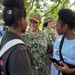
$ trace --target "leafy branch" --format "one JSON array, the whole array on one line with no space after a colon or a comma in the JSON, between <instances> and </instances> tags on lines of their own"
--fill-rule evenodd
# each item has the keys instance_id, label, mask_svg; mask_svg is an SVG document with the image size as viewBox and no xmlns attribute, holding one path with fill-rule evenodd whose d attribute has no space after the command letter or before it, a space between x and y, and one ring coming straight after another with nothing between
<instances>
[{"instance_id":1,"label":"leafy branch","mask_svg":"<svg viewBox=\"0 0 75 75\"><path fill-rule=\"evenodd\" d=\"M60 0L59 0L58 4L56 6L46 13L47 14L42 15L42 17L45 16L51 12L59 6L60 2Z\"/></svg>"}]
</instances>

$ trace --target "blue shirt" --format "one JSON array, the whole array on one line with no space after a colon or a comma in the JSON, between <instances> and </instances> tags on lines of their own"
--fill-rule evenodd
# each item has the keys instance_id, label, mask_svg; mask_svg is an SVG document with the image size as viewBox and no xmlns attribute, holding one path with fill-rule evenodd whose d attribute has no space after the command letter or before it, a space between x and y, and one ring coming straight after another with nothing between
<instances>
[{"instance_id":1,"label":"blue shirt","mask_svg":"<svg viewBox=\"0 0 75 75\"><path fill-rule=\"evenodd\" d=\"M5 34L5 31L3 29L1 32L0 30L0 34L1 36Z\"/></svg>"},{"instance_id":2,"label":"blue shirt","mask_svg":"<svg viewBox=\"0 0 75 75\"><path fill-rule=\"evenodd\" d=\"M75 39L69 40L65 38L64 39L64 40L61 52L64 60L65 62L70 64L75 65ZM62 38L62 35L58 36L54 44L54 48L53 57L58 60L60 60L59 52L59 48L60 42ZM49 75L58 75L58 71L54 66L52 63L51 70L51 74ZM62 75L62 73L59 74Z\"/></svg>"}]
</instances>

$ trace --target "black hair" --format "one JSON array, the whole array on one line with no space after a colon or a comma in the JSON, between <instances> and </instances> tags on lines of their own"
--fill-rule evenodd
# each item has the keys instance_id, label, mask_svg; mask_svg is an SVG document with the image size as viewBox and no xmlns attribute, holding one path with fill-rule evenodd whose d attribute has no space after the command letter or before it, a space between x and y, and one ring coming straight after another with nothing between
<instances>
[{"instance_id":1,"label":"black hair","mask_svg":"<svg viewBox=\"0 0 75 75\"><path fill-rule=\"evenodd\" d=\"M43 27L47 27L48 26L48 22L47 22L43 24Z\"/></svg>"},{"instance_id":2,"label":"black hair","mask_svg":"<svg viewBox=\"0 0 75 75\"><path fill-rule=\"evenodd\" d=\"M15 7L20 8L24 8L24 0L3 0L3 5L6 7Z\"/></svg>"},{"instance_id":3,"label":"black hair","mask_svg":"<svg viewBox=\"0 0 75 75\"><path fill-rule=\"evenodd\" d=\"M69 28L73 29L75 26L75 14L72 10L68 9L60 9L58 13L58 20L60 20L64 25L64 23L68 25L69 27Z\"/></svg>"},{"instance_id":4,"label":"black hair","mask_svg":"<svg viewBox=\"0 0 75 75\"><path fill-rule=\"evenodd\" d=\"M22 19L22 17L26 18L26 8L25 10L23 3L24 5L23 0L5 0L3 4L5 7L3 11L3 19L5 23L5 25L8 25L9 27L14 25L15 28L18 27L19 24L21 19ZM19 3L20 2L22 3ZM16 3L16 4L15 5L15 3Z\"/></svg>"}]
</instances>

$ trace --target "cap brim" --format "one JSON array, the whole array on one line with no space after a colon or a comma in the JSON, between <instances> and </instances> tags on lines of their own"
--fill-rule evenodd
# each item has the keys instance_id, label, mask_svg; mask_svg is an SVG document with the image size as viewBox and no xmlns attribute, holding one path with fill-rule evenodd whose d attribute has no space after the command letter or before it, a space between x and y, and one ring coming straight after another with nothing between
<instances>
[{"instance_id":1,"label":"cap brim","mask_svg":"<svg viewBox=\"0 0 75 75\"><path fill-rule=\"evenodd\" d=\"M33 20L34 20L39 23L39 21L33 18L29 18Z\"/></svg>"}]
</instances>

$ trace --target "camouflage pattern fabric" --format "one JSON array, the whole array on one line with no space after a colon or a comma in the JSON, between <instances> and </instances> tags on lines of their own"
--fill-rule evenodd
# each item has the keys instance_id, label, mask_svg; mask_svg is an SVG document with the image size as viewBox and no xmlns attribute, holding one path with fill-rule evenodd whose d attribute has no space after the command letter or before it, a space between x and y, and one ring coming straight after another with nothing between
<instances>
[{"instance_id":1,"label":"camouflage pattern fabric","mask_svg":"<svg viewBox=\"0 0 75 75\"><path fill-rule=\"evenodd\" d=\"M52 40L52 42L54 43L55 40L55 33L54 30L50 29L50 28L45 28L43 31L48 40L47 41L50 42L50 40ZM51 38L53 38L51 39Z\"/></svg>"},{"instance_id":2,"label":"camouflage pattern fabric","mask_svg":"<svg viewBox=\"0 0 75 75\"><path fill-rule=\"evenodd\" d=\"M49 57L52 57L53 53L52 55L53 48L52 50L53 47L52 47L54 43L54 41L52 37L54 36L54 34L52 30L49 29L51 28L46 28L41 32L44 33L45 37L46 37L47 45L47 50Z\"/></svg>"},{"instance_id":3,"label":"camouflage pattern fabric","mask_svg":"<svg viewBox=\"0 0 75 75\"><path fill-rule=\"evenodd\" d=\"M32 67L33 75L50 75L50 60L47 54L47 49L46 51L47 47L47 43L46 38L44 34L45 33L43 33L39 31L39 33L35 36L31 35L31 34L28 30L28 33L27 31L24 37L23 35L23 38L25 42L31 49L30 51L32 56Z\"/></svg>"}]
</instances>

